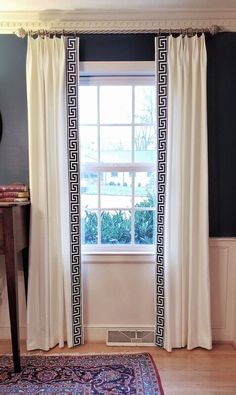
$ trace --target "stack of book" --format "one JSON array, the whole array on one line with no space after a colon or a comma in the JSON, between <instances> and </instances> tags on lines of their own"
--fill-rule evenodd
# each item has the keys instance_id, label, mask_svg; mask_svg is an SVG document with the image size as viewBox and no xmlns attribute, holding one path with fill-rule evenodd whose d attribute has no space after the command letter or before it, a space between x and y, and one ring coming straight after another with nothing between
<instances>
[{"instance_id":1,"label":"stack of book","mask_svg":"<svg viewBox=\"0 0 236 395\"><path fill-rule=\"evenodd\" d=\"M27 202L30 200L30 196L29 187L26 185L22 183L13 183L15 184L4 185L0 185L0 204L3 203L22 203Z\"/></svg>"}]
</instances>

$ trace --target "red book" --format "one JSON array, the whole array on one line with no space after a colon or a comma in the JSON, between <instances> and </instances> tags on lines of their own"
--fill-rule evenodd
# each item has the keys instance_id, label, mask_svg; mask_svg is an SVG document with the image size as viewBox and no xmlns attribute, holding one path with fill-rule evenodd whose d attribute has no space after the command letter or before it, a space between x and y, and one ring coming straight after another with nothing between
<instances>
[{"instance_id":1,"label":"red book","mask_svg":"<svg viewBox=\"0 0 236 395\"><path fill-rule=\"evenodd\" d=\"M1 192L0 190L0 198L5 198L3 197L8 198L6 197L16 198L29 197L29 192L27 191L5 191Z\"/></svg>"},{"instance_id":2,"label":"red book","mask_svg":"<svg viewBox=\"0 0 236 395\"><path fill-rule=\"evenodd\" d=\"M0 202L25 202L29 201L29 198L27 197L24 198L24 197L19 198L15 197L16 198L12 197L0 197Z\"/></svg>"},{"instance_id":3,"label":"red book","mask_svg":"<svg viewBox=\"0 0 236 395\"><path fill-rule=\"evenodd\" d=\"M20 183L16 183L14 184L4 185L0 185L0 192L13 191L18 192L29 191L29 187L27 185Z\"/></svg>"}]
</instances>

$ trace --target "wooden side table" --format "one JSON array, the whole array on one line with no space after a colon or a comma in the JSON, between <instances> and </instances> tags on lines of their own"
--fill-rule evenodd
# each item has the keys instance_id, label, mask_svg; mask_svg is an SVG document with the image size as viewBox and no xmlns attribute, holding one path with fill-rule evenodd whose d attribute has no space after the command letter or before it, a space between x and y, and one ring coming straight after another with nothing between
<instances>
[{"instance_id":1,"label":"wooden side table","mask_svg":"<svg viewBox=\"0 0 236 395\"><path fill-rule=\"evenodd\" d=\"M19 373L21 369L20 362L19 324L18 299L18 289L17 264L19 253L21 251L23 260L24 281L26 294L27 298L28 272L28 257L29 235L30 202L18 204L16 203L3 204L0 203L0 254L5 255L6 274L8 294L10 321L13 357L14 371Z\"/></svg>"}]
</instances>

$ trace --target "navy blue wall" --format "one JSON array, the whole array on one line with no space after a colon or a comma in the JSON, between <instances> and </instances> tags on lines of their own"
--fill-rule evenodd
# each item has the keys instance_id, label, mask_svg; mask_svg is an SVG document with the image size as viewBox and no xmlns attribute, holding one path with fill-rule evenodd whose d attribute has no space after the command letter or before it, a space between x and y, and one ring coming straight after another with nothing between
<instances>
[{"instance_id":1,"label":"navy blue wall","mask_svg":"<svg viewBox=\"0 0 236 395\"><path fill-rule=\"evenodd\" d=\"M223 33L213 37L209 37L207 41L208 63L208 119L209 163L209 204L210 236L236 236L236 33Z\"/></svg>"},{"instance_id":2,"label":"navy blue wall","mask_svg":"<svg viewBox=\"0 0 236 395\"><path fill-rule=\"evenodd\" d=\"M209 214L210 236L221 237L236 236L236 98L236 33L222 33L212 37L208 36L206 41L208 56L208 124L209 148ZM27 112L25 74L26 40L20 39L13 35L0 35L0 109L3 121L3 137L0 146L0 183L8 183L16 181L20 181L28 183ZM154 35L150 34L143 35L139 34L129 35L81 35L80 40L80 61L101 61L105 60L110 61L154 60Z\"/></svg>"},{"instance_id":3,"label":"navy blue wall","mask_svg":"<svg viewBox=\"0 0 236 395\"><path fill-rule=\"evenodd\" d=\"M80 36L80 60L83 61L149 61L155 59L154 42L154 34L132 34L128 35L122 34L101 34L91 35L87 34Z\"/></svg>"},{"instance_id":4,"label":"navy blue wall","mask_svg":"<svg viewBox=\"0 0 236 395\"><path fill-rule=\"evenodd\" d=\"M14 35L0 35L0 109L2 117L3 133L0 145L0 183L2 184L19 181L28 183L28 153L27 130L27 112L26 93L25 70L26 48L26 40L23 40Z\"/></svg>"}]
</instances>

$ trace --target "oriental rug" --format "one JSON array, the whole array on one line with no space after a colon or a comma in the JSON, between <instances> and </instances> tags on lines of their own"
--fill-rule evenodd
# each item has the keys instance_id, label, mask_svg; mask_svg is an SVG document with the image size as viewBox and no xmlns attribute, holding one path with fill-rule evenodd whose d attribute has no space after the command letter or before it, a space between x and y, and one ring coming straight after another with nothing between
<instances>
[{"instance_id":1,"label":"oriental rug","mask_svg":"<svg viewBox=\"0 0 236 395\"><path fill-rule=\"evenodd\" d=\"M11 356L0 356L0 395L7 394L44 394L51 395L55 394L80 395L96 395L100 394L107 395L119 395L123 394L132 395L164 395L159 375L151 356L147 353L142 353L138 354L111 354L67 356L62 355L50 356L40 355L22 356L21 361L22 371L19 373L13 373L12 360Z\"/></svg>"}]
</instances>

